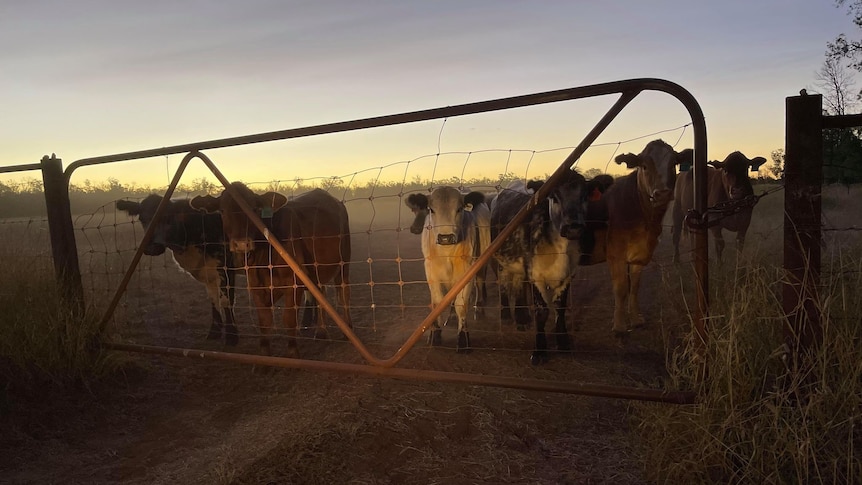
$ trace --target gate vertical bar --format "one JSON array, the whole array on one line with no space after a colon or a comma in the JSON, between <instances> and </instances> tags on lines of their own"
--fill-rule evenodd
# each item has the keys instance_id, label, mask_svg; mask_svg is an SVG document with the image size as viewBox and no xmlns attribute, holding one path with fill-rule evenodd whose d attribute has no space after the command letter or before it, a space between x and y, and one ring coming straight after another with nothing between
<instances>
[{"instance_id":1,"label":"gate vertical bar","mask_svg":"<svg viewBox=\"0 0 862 485\"><path fill-rule=\"evenodd\" d=\"M792 354L794 367L799 363L801 357L819 343L821 336L820 313L817 288L819 284L821 265L821 196L823 148L822 135L823 124L821 95L808 95L804 95L786 98L785 198L784 235L784 267L786 280L783 285L783 309L787 319L784 331L784 339Z\"/></svg>"},{"instance_id":2,"label":"gate vertical bar","mask_svg":"<svg viewBox=\"0 0 862 485\"><path fill-rule=\"evenodd\" d=\"M68 181L64 174L62 167L62 160L53 155L50 157L44 156L41 161L44 191L55 272L63 297L76 315L82 315L84 308L83 288L71 212L68 187Z\"/></svg>"}]
</instances>

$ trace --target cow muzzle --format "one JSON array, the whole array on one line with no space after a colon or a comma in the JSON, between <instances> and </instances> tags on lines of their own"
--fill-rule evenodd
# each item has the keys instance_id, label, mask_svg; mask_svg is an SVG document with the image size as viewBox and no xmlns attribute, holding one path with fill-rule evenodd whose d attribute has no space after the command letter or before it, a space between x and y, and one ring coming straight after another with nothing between
<instances>
[{"instance_id":1,"label":"cow muzzle","mask_svg":"<svg viewBox=\"0 0 862 485\"><path fill-rule=\"evenodd\" d=\"M246 253L251 252L254 248L254 241L250 239L231 239L229 244L231 252L240 253Z\"/></svg>"},{"instance_id":2,"label":"cow muzzle","mask_svg":"<svg viewBox=\"0 0 862 485\"><path fill-rule=\"evenodd\" d=\"M448 234L437 234L437 245L454 245L458 243L458 238L456 234L452 233Z\"/></svg>"}]
</instances>

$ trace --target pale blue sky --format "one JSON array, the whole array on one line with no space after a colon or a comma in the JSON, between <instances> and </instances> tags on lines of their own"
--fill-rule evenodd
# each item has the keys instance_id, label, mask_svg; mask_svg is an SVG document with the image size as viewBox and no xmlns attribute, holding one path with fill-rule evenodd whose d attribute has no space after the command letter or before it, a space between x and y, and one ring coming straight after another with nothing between
<instances>
[{"instance_id":1,"label":"pale blue sky","mask_svg":"<svg viewBox=\"0 0 862 485\"><path fill-rule=\"evenodd\" d=\"M680 84L695 96L706 115L710 158L722 158L734 150L765 157L784 144L784 99L813 86L828 41L843 32L854 38L861 36L843 9L830 0L700 1L384 1L79 1L4 0L0 5L0 165L32 163L53 151L67 163L82 158L397 113L638 77L660 77ZM255 181L341 175L432 155L440 151L541 150L577 144L613 101L606 98L480 115L352 134L213 151L209 154L230 178ZM607 144L679 127L690 121L679 103L664 94L640 96L599 141ZM165 183L179 157L80 170L72 180L115 178L159 185ZM468 169L486 175L514 168L492 156L483 162L470 161ZM605 168L615 148L590 150L579 166ZM458 154L449 166L438 163L436 177L459 175L466 159ZM660 135L680 148L691 146L690 129ZM417 162L406 176L430 177L433 166ZM619 151L638 151L649 139L619 146ZM403 168L380 175L405 176ZM566 153L555 153L552 160L560 161Z\"/></svg>"}]
</instances>

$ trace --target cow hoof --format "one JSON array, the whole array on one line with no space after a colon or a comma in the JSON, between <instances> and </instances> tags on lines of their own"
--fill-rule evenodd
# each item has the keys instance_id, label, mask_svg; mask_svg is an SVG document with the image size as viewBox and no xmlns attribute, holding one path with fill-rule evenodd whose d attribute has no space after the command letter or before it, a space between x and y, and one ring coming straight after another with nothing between
<instances>
[{"instance_id":1,"label":"cow hoof","mask_svg":"<svg viewBox=\"0 0 862 485\"><path fill-rule=\"evenodd\" d=\"M630 335L630 331L616 331L616 329L613 333L616 341L618 345L623 346L628 342Z\"/></svg>"},{"instance_id":2,"label":"cow hoof","mask_svg":"<svg viewBox=\"0 0 862 485\"><path fill-rule=\"evenodd\" d=\"M534 366L543 365L548 362L548 352L544 350L535 350L531 355L531 364Z\"/></svg>"},{"instance_id":3,"label":"cow hoof","mask_svg":"<svg viewBox=\"0 0 862 485\"><path fill-rule=\"evenodd\" d=\"M466 353L470 352L470 344L469 333L464 331L460 331L458 337L458 341L457 345L456 352L461 353Z\"/></svg>"},{"instance_id":4,"label":"cow hoof","mask_svg":"<svg viewBox=\"0 0 862 485\"><path fill-rule=\"evenodd\" d=\"M314 338L318 340L325 340L329 337L327 329L319 327L315 329Z\"/></svg>"},{"instance_id":5,"label":"cow hoof","mask_svg":"<svg viewBox=\"0 0 862 485\"><path fill-rule=\"evenodd\" d=\"M442 345L442 337L440 329L436 329L431 331L429 338L429 342L431 346L438 346Z\"/></svg>"}]
</instances>

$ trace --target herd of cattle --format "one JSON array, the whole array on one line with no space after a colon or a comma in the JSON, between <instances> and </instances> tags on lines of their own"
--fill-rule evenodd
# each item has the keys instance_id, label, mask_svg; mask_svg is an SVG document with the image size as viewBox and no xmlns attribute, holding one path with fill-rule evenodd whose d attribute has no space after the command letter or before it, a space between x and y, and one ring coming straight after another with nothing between
<instances>
[{"instance_id":1,"label":"herd of cattle","mask_svg":"<svg viewBox=\"0 0 862 485\"><path fill-rule=\"evenodd\" d=\"M557 350L571 350L565 315L570 283L579 266L608 263L615 302L612 331L619 337L645 322L637 304L641 272L653 257L668 206L673 202L673 242L677 261L684 216L693 207L692 174L683 168L694 162L691 148L678 152L662 140L653 140L638 154L620 154L615 160L633 171L615 179L604 174L589 181L574 169L546 181L516 181L496 193L464 192L440 185L428 194L413 193L404 201L416 216L410 232L420 235L426 278L434 307L442 301L447 290L460 281L479 257L505 232L505 237L488 265L496 274L501 296L501 320L514 320L520 330L535 323L535 346L530 362L540 365L549 359L545 324L553 308ZM351 326L349 272L351 253L348 213L344 204L319 188L291 199L276 193L256 194L238 181L218 197L206 196L168 201L142 252L157 256L169 248L178 264L206 287L212 304L213 323L208 338L225 338L226 345L235 345L239 339L233 311L236 274L244 271L251 297L258 312L261 351L269 355L275 305L284 298L285 309L300 308L306 293L304 284L270 241L277 240L315 285L334 284L345 323ZM708 169L709 207L753 195L748 170L756 171L766 159L734 152ZM469 351L468 309L486 307L485 266L457 294L449 317L458 319L457 352ZM737 232L737 249L741 249L751 216L751 208L717 222L711 227L719 259L723 249L722 228ZM137 218L148 229L163 198L152 194L141 202L117 201L117 208ZM288 339L288 355L297 357L297 311L281 312ZM430 345L441 344L442 315L430 330ZM261 228L245 214L235 196L261 216ZM325 331L323 312L316 312L320 331ZM516 217L523 222L512 228L506 227Z\"/></svg>"}]
</instances>

